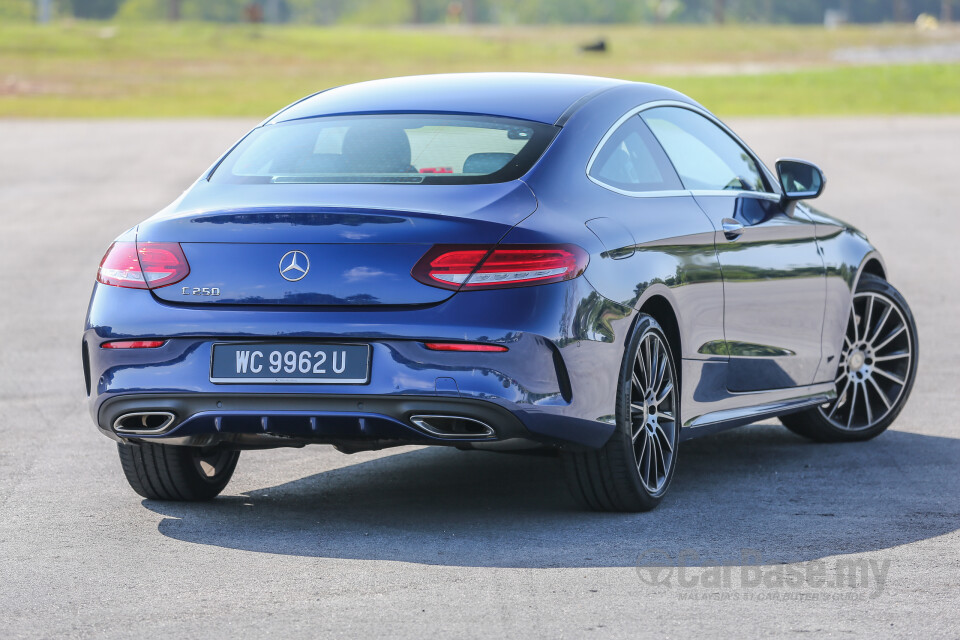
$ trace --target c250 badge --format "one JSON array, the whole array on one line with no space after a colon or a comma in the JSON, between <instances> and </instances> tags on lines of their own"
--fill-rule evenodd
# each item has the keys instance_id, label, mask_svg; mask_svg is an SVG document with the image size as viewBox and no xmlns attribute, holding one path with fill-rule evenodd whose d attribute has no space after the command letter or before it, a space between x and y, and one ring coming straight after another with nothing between
<instances>
[{"instance_id":1,"label":"c250 badge","mask_svg":"<svg viewBox=\"0 0 960 640\"><path fill-rule=\"evenodd\" d=\"M182 287L182 295L205 296L221 296L220 288L214 287L213 288L207 287Z\"/></svg>"}]
</instances>

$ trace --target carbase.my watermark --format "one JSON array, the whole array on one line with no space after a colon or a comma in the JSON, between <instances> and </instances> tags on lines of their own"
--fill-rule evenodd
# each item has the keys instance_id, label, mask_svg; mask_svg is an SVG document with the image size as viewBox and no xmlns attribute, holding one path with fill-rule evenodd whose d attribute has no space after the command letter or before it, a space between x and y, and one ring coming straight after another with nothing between
<instances>
[{"instance_id":1,"label":"carbase.my watermark","mask_svg":"<svg viewBox=\"0 0 960 640\"><path fill-rule=\"evenodd\" d=\"M765 600L798 600L823 601L868 598L876 598L884 592L890 565L889 558L863 557L843 557L830 560L822 559L802 561L772 560L756 549L740 549L739 556L723 559L705 556L694 549L682 549L672 553L662 549L649 549L638 555L637 571L641 581L650 585L673 588L709 590L714 593L698 593L697 598L709 596L716 599Z\"/></svg>"}]
</instances>

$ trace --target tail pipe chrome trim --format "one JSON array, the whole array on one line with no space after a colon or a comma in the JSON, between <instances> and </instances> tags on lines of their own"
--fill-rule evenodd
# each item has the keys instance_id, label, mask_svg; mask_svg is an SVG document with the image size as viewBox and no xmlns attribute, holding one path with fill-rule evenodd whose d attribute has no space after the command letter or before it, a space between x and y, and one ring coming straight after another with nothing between
<instances>
[{"instance_id":1,"label":"tail pipe chrome trim","mask_svg":"<svg viewBox=\"0 0 960 640\"><path fill-rule=\"evenodd\" d=\"M441 415L415 415L410 417L410 422L427 434L437 437L450 439L454 438L467 439L492 438L497 435L493 428L480 420L461 416Z\"/></svg>"},{"instance_id":2,"label":"tail pipe chrome trim","mask_svg":"<svg viewBox=\"0 0 960 640\"><path fill-rule=\"evenodd\" d=\"M170 412L157 411L153 412L136 412L124 414L117 418L113 425L114 431L119 434L134 435L154 435L163 433L171 426L175 419L175 415Z\"/></svg>"}]
</instances>

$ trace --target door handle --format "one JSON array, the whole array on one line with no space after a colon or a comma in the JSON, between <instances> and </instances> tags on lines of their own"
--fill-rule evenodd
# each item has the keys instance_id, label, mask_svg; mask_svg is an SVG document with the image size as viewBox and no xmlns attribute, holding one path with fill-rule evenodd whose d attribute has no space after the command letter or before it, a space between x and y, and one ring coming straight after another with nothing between
<instances>
[{"instance_id":1,"label":"door handle","mask_svg":"<svg viewBox=\"0 0 960 640\"><path fill-rule=\"evenodd\" d=\"M721 221L721 226L726 239L732 241L737 239L744 232L744 225L740 222L731 218L723 218Z\"/></svg>"}]
</instances>

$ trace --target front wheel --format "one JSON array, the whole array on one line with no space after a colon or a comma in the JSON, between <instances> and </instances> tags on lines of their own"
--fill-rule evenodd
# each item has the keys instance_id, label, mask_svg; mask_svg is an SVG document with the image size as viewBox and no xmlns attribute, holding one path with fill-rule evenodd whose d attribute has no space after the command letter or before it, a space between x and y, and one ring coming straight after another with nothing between
<instances>
[{"instance_id":1,"label":"front wheel","mask_svg":"<svg viewBox=\"0 0 960 640\"><path fill-rule=\"evenodd\" d=\"M226 486L233 474L239 457L239 451L227 449L221 446L205 448L144 443L134 444L118 443L118 451L124 473L131 487L140 495L148 499L172 501L198 501L209 500L217 496Z\"/></svg>"},{"instance_id":2,"label":"front wheel","mask_svg":"<svg viewBox=\"0 0 960 640\"><path fill-rule=\"evenodd\" d=\"M674 357L664 333L653 317L642 313L636 323L622 363L616 402L616 430L603 448L593 451L569 452L564 455L568 481L574 494L590 508L600 511L646 511L655 507L666 493L674 472L679 441L679 387Z\"/></svg>"},{"instance_id":3,"label":"front wheel","mask_svg":"<svg viewBox=\"0 0 960 640\"><path fill-rule=\"evenodd\" d=\"M903 296L884 279L863 273L854 295L835 382L837 395L831 402L802 412L781 417L781 423L798 434L820 442L838 442L866 440L879 435L896 419L908 399L916 375L918 338L914 318Z\"/></svg>"}]
</instances>

